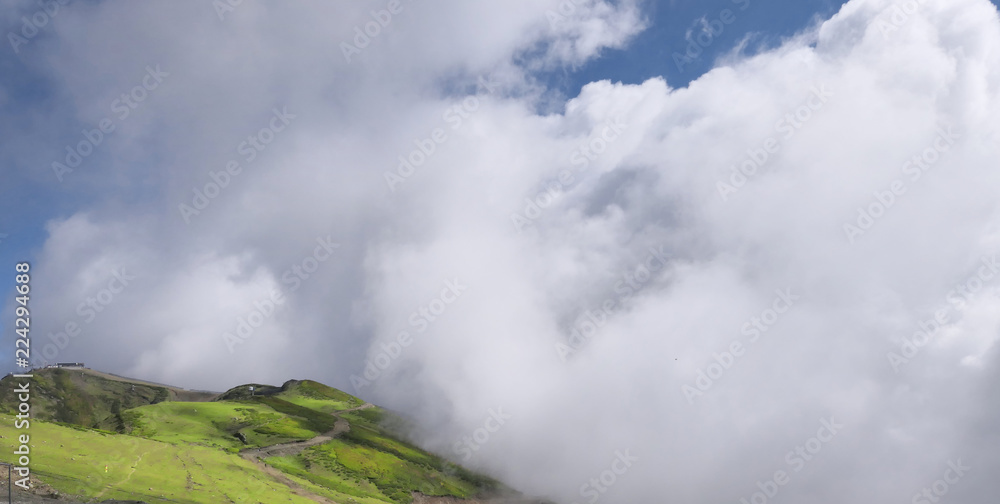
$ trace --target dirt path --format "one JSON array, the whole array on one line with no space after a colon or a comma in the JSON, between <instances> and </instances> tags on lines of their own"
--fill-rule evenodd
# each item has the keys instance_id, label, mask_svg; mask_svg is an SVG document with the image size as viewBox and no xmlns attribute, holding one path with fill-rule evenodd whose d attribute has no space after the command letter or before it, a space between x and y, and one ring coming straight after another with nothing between
<instances>
[{"instance_id":1,"label":"dirt path","mask_svg":"<svg viewBox=\"0 0 1000 504\"><path fill-rule=\"evenodd\" d=\"M288 487L296 495L324 504L339 504L321 495L319 495L311 492L292 480L281 471L267 465L255 458L252 460L244 456L246 458L258 467L262 471L270 476L276 481Z\"/></svg>"},{"instance_id":2,"label":"dirt path","mask_svg":"<svg viewBox=\"0 0 1000 504\"><path fill-rule=\"evenodd\" d=\"M336 438L350 430L350 425L348 421L340 417L341 414L352 412L373 407L369 402L357 407L332 413L337 419L332 430L304 441L297 441L272 445L254 449L241 450L240 455L244 458L251 461L276 456L294 456L309 447L321 444Z\"/></svg>"},{"instance_id":3,"label":"dirt path","mask_svg":"<svg viewBox=\"0 0 1000 504\"><path fill-rule=\"evenodd\" d=\"M428 496L414 491L412 504L551 504L551 502L521 497L505 497L497 496L480 499L462 499L455 497Z\"/></svg>"},{"instance_id":4,"label":"dirt path","mask_svg":"<svg viewBox=\"0 0 1000 504\"><path fill-rule=\"evenodd\" d=\"M136 470L143 457L143 456L165 448L168 445L162 445L148 451L140 454L137 459L132 465L131 469L123 480L113 485L107 485L93 498L98 499L109 489L113 487L116 488L120 488L124 483L128 482Z\"/></svg>"},{"instance_id":5,"label":"dirt path","mask_svg":"<svg viewBox=\"0 0 1000 504\"><path fill-rule=\"evenodd\" d=\"M280 456L295 456L307 448L324 443L336 438L350 430L350 425L348 421L340 417L341 414L348 413L373 407L370 402L357 407L332 413L337 419L332 430L308 440L277 444L259 448L252 448L243 450L239 453L242 458L254 464L264 472L277 481L287 486L297 495L325 504L337 504L333 501L311 492L289 478L282 472L265 464L262 460L269 457Z\"/></svg>"}]
</instances>

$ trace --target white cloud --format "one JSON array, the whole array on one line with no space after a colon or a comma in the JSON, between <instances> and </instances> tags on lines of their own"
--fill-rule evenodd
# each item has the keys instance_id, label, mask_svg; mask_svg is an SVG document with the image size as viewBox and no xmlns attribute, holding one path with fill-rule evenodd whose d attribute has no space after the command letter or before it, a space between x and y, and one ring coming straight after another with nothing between
<instances>
[{"instance_id":1,"label":"white cloud","mask_svg":"<svg viewBox=\"0 0 1000 504\"><path fill-rule=\"evenodd\" d=\"M512 416L471 461L522 488L568 502L623 449L640 458L601 499L602 503L671 500L740 501L780 469L792 475L777 499L806 502L909 500L951 458L962 457L976 468L948 496L983 503L997 460L989 454L988 431L956 432L983 419L995 421L996 401L983 387L997 371L994 287L980 295L938 344L925 347L897 376L886 357L918 324L949 304L944 296L983 256L995 253L1000 23L986 0L927 1L886 37L878 22L891 3L850 1L837 16L784 46L712 71L682 90L656 78L640 85L590 84L558 114L536 114L538 90L526 84L520 70L583 62L607 47L620 47L642 25L634 4L585 3L554 30L545 14L556 2L491 7L456 3L410 4L349 64L338 47L369 14L330 3L278 8L245 4L220 21L210 9L107 3L69 15L45 57L87 121L151 63L173 73L122 135L105 145L109 160L73 174L80 191L112 179L107 202L53 226L37 264L42 334L55 329L111 264L132 265L141 276L88 331L95 343L70 347L81 360L201 388L311 376L351 390L349 379L403 330L414 338L364 395L412 414L429 430L422 441L445 452L500 406ZM311 254L317 235L343 244L233 358L220 336L271 289L291 287L282 274ZM194 222L185 225L176 208L231 159L241 159L244 171ZM455 128L444 113L466 96L438 86L469 83L494 69L502 76L503 94L479 97L480 106ZM266 125L274 107L286 107L298 116L253 162L242 161L237 145ZM390 191L383 178L439 127L447 136L397 190ZM799 473L786 458L832 415L845 426ZM843 231L897 179L907 190L852 244ZM746 350L691 406L682 392L735 341ZM789 289L801 298L753 342L742 328L772 306L776 289ZM773 139L778 149L724 202L717 186ZM565 363L556 349L610 300L612 304L595 334ZM959 136L918 179L903 164L933 145L941 127ZM566 171L570 172L521 233L510 220ZM673 263L637 286L629 286L652 248L662 247ZM456 301L442 304L445 282L456 279L468 287ZM519 67L512 61L537 47L548 48ZM625 126L617 137L602 137L610 120ZM813 87L833 92L817 109Z\"/></svg>"}]
</instances>

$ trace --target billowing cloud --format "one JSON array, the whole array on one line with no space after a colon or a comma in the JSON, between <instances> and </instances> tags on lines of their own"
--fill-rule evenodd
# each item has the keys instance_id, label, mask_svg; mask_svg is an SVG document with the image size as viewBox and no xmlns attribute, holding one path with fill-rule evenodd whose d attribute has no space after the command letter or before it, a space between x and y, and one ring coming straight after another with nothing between
<instances>
[{"instance_id":1,"label":"billowing cloud","mask_svg":"<svg viewBox=\"0 0 1000 504\"><path fill-rule=\"evenodd\" d=\"M403 2L360 8L344 4L242 5L221 15L196 3L170 8L109 2L77 9L33 54L72 102L85 129L109 117L117 128L61 185L105 198L53 223L36 264L38 334L56 333L75 320L82 328L57 358L202 389L304 376L319 379L411 415L422 443L522 488L564 502L918 502L945 494L950 501L991 502L989 477L997 468L995 423L999 289L997 187L1000 21L987 0L852 1L831 19L763 54L734 58L680 90L659 78L635 85L595 81L553 113L534 70L584 62L642 30L642 14L633 3L524 2L500 6ZM123 119L111 104L157 66L170 74ZM124 269L135 277L91 322L81 322L80 304L100 295Z\"/></svg>"}]
</instances>

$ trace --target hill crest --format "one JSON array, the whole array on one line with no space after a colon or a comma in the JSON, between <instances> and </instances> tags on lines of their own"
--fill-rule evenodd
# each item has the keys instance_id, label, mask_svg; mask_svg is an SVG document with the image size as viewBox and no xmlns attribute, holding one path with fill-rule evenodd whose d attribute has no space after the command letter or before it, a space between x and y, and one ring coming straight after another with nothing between
<instances>
[{"instance_id":1,"label":"hill crest","mask_svg":"<svg viewBox=\"0 0 1000 504\"><path fill-rule=\"evenodd\" d=\"M527 502L500 483L419 448L390 426L398 421L395 415L345 392L312 380L288 380L280 386L257 384L238 385L220 394L182 389L88 369L36 369L32 389L32 432L42 432L41 445L33 444L33 474L60 493L88 501L104 498L141 499L145 502L217 503L221 494L236 502L258 502L265 491L269 502L351 502L371 504ZM11 413L17 402L13 393L15 380L9 376L0 381L0 411ZM0 420L0 449L12 448L17 432L10 421ZM260 484L233 484L249 475Z\"/></svg>"}]
</instances>

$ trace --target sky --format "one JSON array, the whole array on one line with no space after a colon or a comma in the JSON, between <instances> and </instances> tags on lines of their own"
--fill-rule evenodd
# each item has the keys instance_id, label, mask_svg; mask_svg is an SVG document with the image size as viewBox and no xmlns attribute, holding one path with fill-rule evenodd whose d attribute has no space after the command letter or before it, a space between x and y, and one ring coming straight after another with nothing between
<instances>
[{"instance_id":1,"label":"sky","mask_svg":"<svg viewBox=\"0 0 1000 504\"><path fill-rule=\"evenodd\" d=\"M995 502L1000 379L1000 212L997 207L1000 92L1000 17L988 0L715 1L561 0L474 3L454 1L144 2L6 2L0 12L6 46L0 52L0 263L5 268L0 362L14 372L15 264L30 263L31 365L76 361L104 371L204 390L309 377L406 414L419 444L558 503L711 502L750 503Z\"/></svg>"}]
</instances>

